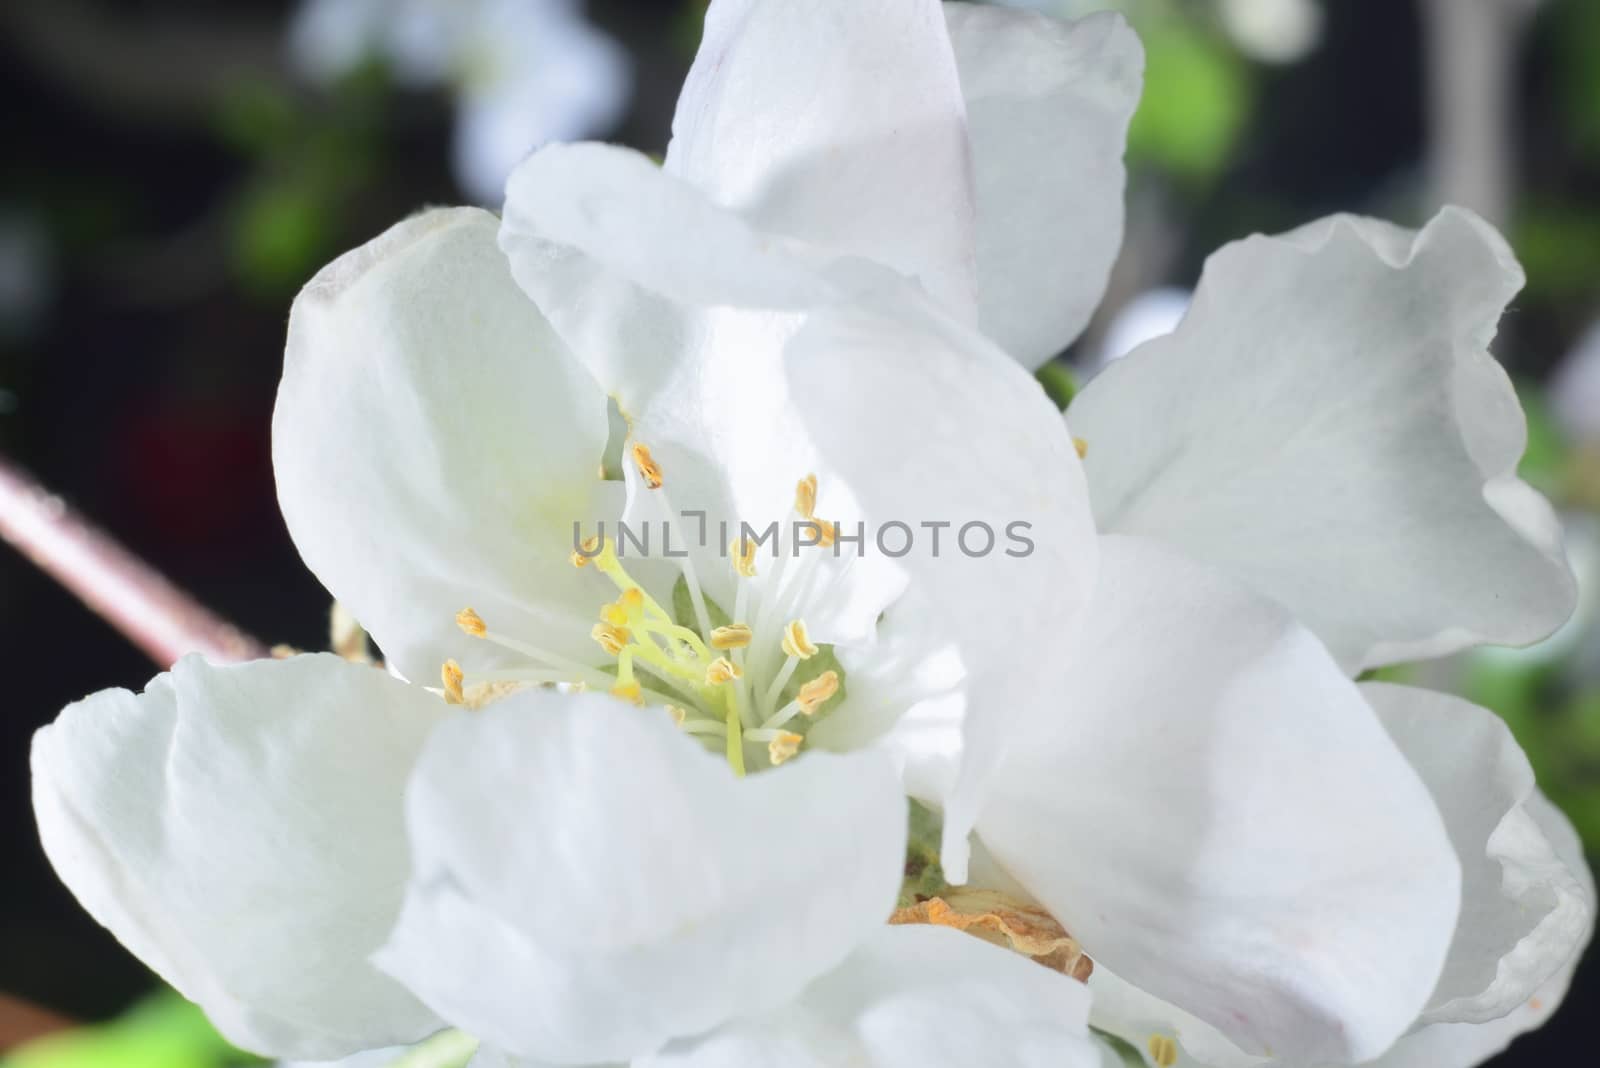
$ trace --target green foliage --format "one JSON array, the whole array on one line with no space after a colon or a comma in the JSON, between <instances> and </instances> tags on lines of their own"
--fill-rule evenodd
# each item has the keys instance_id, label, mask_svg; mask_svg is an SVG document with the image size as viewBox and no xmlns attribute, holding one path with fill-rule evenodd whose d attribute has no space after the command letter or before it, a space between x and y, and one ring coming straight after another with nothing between
<instances>
[{"instance_id":1,"label":"green foliage","mask_svg":"<svg viewBox=\"0 0 1600 1068\"><path fill-rule=\"evenodd\" d=\"M1593 298L1600 275L1600 215L1586 206L1551 203L1535 203L1524 207L1514 225L1512 243L1528 275L1528 296L1539 300L1568 302Z\"/></svg>"},{"instance_id":2,"label":"green foliage","mask_svg":"<svg viewBox=\"0 0 1600 1068\"><path fill-rule=\"evenodd\" d=\"M1600 159L1600 63L1596 63L1595 48L1600 39L1600 5L1590 0L1565 0L1551 6L1548 18L1552 33L1561 98L1561 112L1571 144L1591 160Z\"/></svg>"},{"instance_id":3,"label":"green foliage","mask_svg":"<svg viewBox=\"0 0 1600 1068\"><path fill-rule=\"evenodd\" d=\"M169 990L146 999L112 1022L80 1028L32 1042L0 1061L0 1068L219 1068L262 1063L256 1058L232 1048L214 1029L199 1008Z\"/></svg>"},{"instance_id":4,"label":"green foliage","mask_svg":"<svg viewBox=\"0 0 1600 1068\"><path fill-rule=\"evenodd\" d=\"M1242 59L1211 31L1176 13L1159 18L1141 19L1137 24L1147 55L1143 97L1129 129L1129 158L1194 183L1205 184L1220 171L1235 143L1249 107L1251 92L1250 75Z\"/></svg>"},{"instance_id":5,"label":"green foliage","mask_svg":"<svg viewBox=\"0 0 1600 1068\"><path fill-rule=\"evenodd\" d=\"M334 228L331 203L308 185L289 178L264 182L245 191L237 202L232 219L235 270L247 288L267 296L289 289L305 281L315 264L326 258L327 236Z\"/></svg>"},{"instance_id":6,"label":"green foliage","mask_svg":"<svg viewBox=\"0 0 1600 1068\"><path fill-rule=\"evenodd\" d=\"M382 155L385 115L391 88L383 71L364 69L343 81L329 97L305 98L272 84L241 83L225 95L212 117L216 136L246 160L251 169L228 198L224 222L233 272L244 287L264 300L276 302L302 284L339 249L351 243L341 227L353 199L368 187Z\"/></svg>"},{"instance_id":7,"label":"green foliage","mask_svg":"<svg viewBox=\"0 0 1600 1068\"><path fill-rule=\"evenodd\" d=\"M1526 449L1518 467L1518 475L1543 494L1554 496L1560 493L1566 478L1569 457L1562 433L1554 421L1541 390L1534 383L1518 382L1517 390L1526 418L1528 436Z\"/></svg>"},{"instance_id":8,"label":"green foliage","mask_svg":"<svg viewBox=\"0 0 1600 1068\"><path fill-rule=\"evenodd\" d=\"M297 102L284 88L273 84L252 81L235 84L224 96L218 106L214 120L216 131L223 141L242 154L257 156L278 150L294 139L302 124Z\"/></svg>"},{"instance_id":9,"label":"green foliage","mask_svg":"<svg viewBox=\"0 0 1600 1068\"><path fill-rule=\"evenodd\" d=\"M198 1007L170 990L146 998L112 1022L79 1028L30 1043L0 1061L0 1068L243 1068L265 1064L264 1060L235 1048L219 1035ZM477 1049L478 1041L458 1030L443 1031L398 1055L386 1068L465 1068Z\"/></svg>"},{"instance_id":10,"label":"green foliage","mask_svg":"<svg viewBox=\"0 0 1600 1068\"><path fill-rule=\"evenodd\" d=\"M690 0L679 8L671 23L667 38L673 51L685 57L694 57L699 47L703 34L704 23L710 0Z\"/></svg>"}]
</instances>

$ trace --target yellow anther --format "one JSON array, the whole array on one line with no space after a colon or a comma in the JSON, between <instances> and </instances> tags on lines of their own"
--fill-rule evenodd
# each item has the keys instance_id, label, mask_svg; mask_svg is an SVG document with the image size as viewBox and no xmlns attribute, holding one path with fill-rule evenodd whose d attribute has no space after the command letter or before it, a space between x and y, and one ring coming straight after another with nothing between
<instances>
[{"instance_id":1,"label":"yellow anther","mask_svg":"<svg viewBox=\"0 0 1600 1068\"><path fill-rule=\"evenodd\" d=\"M1150 1036L1147 1045L1152 1062L1160 1068L1170 1068L1177 1063L1178 1055L1178 1047L1176 1042L1172 1037L1157 1034Z\"/></svg>"},{"instance_id":2,"label":"yellow anther","mask_svg":"<svg viewBox=\"0 0 1600 1068\"><path fill-rule=\"evenodd\" d=\"M795 498L795 509L798 514L807 518L813 517L817 498L818 482L815 474L809 474L797 483Z\"/></svg>"},{"instance_id":3,"label":"yellow anther","mask_svg":"<svg viewBox=\"0 0 1600 1068\"><path fill-rule=\"evenodd\" d=\"M796 485L795 508L798 513L815 524L817 543L824 547L831 547L836 539L836 529L833 523L816 518L815 511L818 489L818 482L815 474L809 474Z\"/></svg>"},{"instance_id":4,"label":"yellow anther","mask_svg":"<svg viewBox=\"0 0 1600 1068\"><path fill-rule=\"evenodd\" d=\"M627 700L637 705L643 705L641 685L636 680L627 682L620 682L611 687L610 693L614 696Z\"/></svg>"},{"instance_id":5,"label":"yellow anther","mask_svg":"<svg viewBox=\"0 0 1600 1068\"><path fill-rule=\"evenodd\" d=\"M581 551L575 550L570 556L570 561L574 567L581 568L586 567L601 550L601 538L593 535L581 541L580 546Z\"/></svg>"},{"instance_id":6,"label":"yellow anther","mask_svg":"<svg viewBox=\"0 0 1600 1068\"><path fill-rule=\"evenodd\" d=\"M456 623L461 630L470 636L481 638L485 636L487 632L486 623L474 609L467 607L457 613L455 619Z\"/></svg>"},{"instance_id":7,"label":"yellow anther","mask_svg":"<svg viewBox=\"0 0 1600 1068\"><path fill-rule=\"evenodd\" d=\"M829 670L802 685L797 693L796 701L802 713L809 716L815 714L821 705L837 693L839 688L839 678L835 671Z\"/></svg>"},{"instance_id":8,"label":"yellow anther","mask_svg":"<svg viewBox=\"0 0 1600 1068\"><path fill-rule=\"evenodd\" d=\"M654 460L648 447L640 442L632 445L631 453L634 461L647 487L653 490L660 488L663 483L662 470L658 463Z\"/></svg>"},{"instance_id":9,"label":"yellow anther","mask_svg":"<svg viewBox=\"0 0 1600 1068\"><path fill-rule=\"evenodd\" d=\"M677 705L667 705L666 710L671 717L675 725L682 726L687 718L687 710Z\"/></svg>"},{"instance_id":10,"label":"yellow anther","mask_svg":"<svg viewBox=\"0 0 1600 1068\"><path fill-rule=\"evenodd\" d=\"M597 642L608 654L615 656L620 654L622 650L631 641L631 634L626 628L615 626L605 622L595 623L591 631L591 638Z\"/></svg>"},{"instance_id":11,"label":"yellow anther","mask_svg":"<svg viewBox=\"0 0 1600 1068\"><path fill-rule=\"evenodd\" d=\"M617 603L631 614L637 612L643 608L645 601L645 595L642 589L635 586L624 590L620 595Z\"/></svg>"},{"instance_id":12,"label":"yellow anther","mask_svg":"<svg viewBox=\"0 0 1600 1068\"><path fill-rule=\"evenodd\" d=\"M455 705L463 704L465 700L463 688L464 673L459 663L452 659L447 659L443 664L441 670L441 676L446 702Z\"/></svg>"},{"instance_id":13,"label":"yellow anther","mask_svg":"<svg viewBox=\"0 0 1600 1068\"><path fill-rule=\"evenodd\" d=\"M803 736L790 732L781 732L768 743L769 758L774 766L780 765L795 756L798 752L803 742Z\"/></svg>"},{"instance_id":14,"label":"yellow anther","mask_svg":"<svg viewBox=\"0 0 1600 1068\"><path fill-rule=\"evenodd\" d=\"M729 549L735 571L740 575L747 578L753 578L757 574L755 563L757 547L753 540L746 538L740 538L731 543Z\"/></svg>"},{"instance_id":15,"label":"yellow anther","mask_svg":"<svg viewBox=\"0 0 1600 1068\"><path fill-rule=\"evenodd\" d=\"M714 628L710 636L710 644L715 648L724 650L747 647L751 644L753 637L752 629L747 624L737 623Z\"/></svg>"},{"instance_id":16,"label":"yellow anther","mask_svg":"<svg viewBox=\"0 0 1600 1068\"><path fill-rule=\"evenodd\" d=\"M719 657L708 665L705 674L705 680L708 685L720 685L741 677L743 673L739 667L726 657Z\"/></svg>"},{"instance_id":17,"label":"yellow anther","mask_svg":"<svg viewBox=\"0 0 1600 1068\"><path fill-rule=\"evenodd\" d=\"M792 621L785 627L781 647L786 655L803 660L814 656L818 651L817 647L810 641L805 623L800 618Z\"/></svg>"},{"instance_id":18,"label":"yellow anther","mask_svg":"<svg viewBox=\"0 0 1600 1068\"><path fill-rule=\"evenodd\" d=\"M624 627L630 622L629 613L620 601L602 606L600 613L600 617L605 623L619 628Z\"/></svg>"},{"instance_id":19,"label":"yellow anther","mask_svg":"<svg viewBox=\"0 0 1600 1068\"><path fill-rule=\"evenodd\" d=\"M1073 440L1074 447L1080 459L1085 458L1089 448L1089 443L1083 438L1074 437Z\"/></svg>"}]
</instances>

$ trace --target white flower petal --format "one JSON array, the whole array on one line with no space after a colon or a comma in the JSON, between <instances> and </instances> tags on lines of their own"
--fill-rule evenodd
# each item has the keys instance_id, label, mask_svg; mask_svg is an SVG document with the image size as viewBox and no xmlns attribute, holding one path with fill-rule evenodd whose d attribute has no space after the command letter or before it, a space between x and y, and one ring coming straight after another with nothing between
<instances>
[{"instance_id":1,"label":"white flower petal","mask_svg":"<svg viewBox=\"0 0 1600 1068\"><path fill-rule=\"evenodd\" d=\"M1065 684L1063 660L1046 649L1071 639L1094 580L1097 545L1076 451L1054 406L1024 370L977 334L941 318L906 294L879 293L869 300L814 313L792 344L787 366L811 439L850 486L872 524L905 523L915 538L909 554L896 561L912 575L920 607L938 621L944 642L956 647L966 669L966 712L960 724L960 771L945 807L944 867L954 882L965 878L965 842L984 782L1001 760L1013 718ZM947 522L939 550L923 523ZM1031 551L1007 536L1014 531L1030 541Z\"/></svg>"},{"instance_id":2,"label":"white flower petal","mask_svg":"<svg viewBox=\"0 0 1600 1068\"><path fill-rule=\"evenodd\" d=\"M928 926L884 926L838 968L815 982L793 1003L765 1017L733 1023L700 1040L675 1043L658 1055L633 1062L636 1068L834 1068L846 1064L863 1068L972 1068L977 1065L1001 1064L1018 1068L1097 1068L1100 1054L1087 1035L1088 991L1082 984L972 936Z\"/></svg>"},{"instance_id":3,"label":"white flower petal","mask_svg":"<svg viewBox=\"0 0 1600 1068\"><path fill-rule=\"evenodd\" d=\"M394 1046L367 1050L334 1060L302 1061L279 1061L274 1068L391 1068L405 1056L417 1048L413 1046Z\"/></svg>"},{"instance_id":4,"label":"white flower petal","mask_svg":"<svg viewBox=\"0 0 1600 1068\"><path fill-rule=\"evenodd\" d=\"M1212 1025L1248 1052L1313 1063L1358 1061L1380 1054L1413 1022L1435 985L1456 924L1460 868L1433 801L1375 716L1319 643L1278 605L1154 542L1114 535L1103 539L1099 582L1077 645L1057 653L1067 666L1054 715L1030 720L1014 739L977 825L993 856L1118 976Z\"/></svg>"},{"instance_id":5,"label":"white flower petal","mask_svg":"<svg viewBox=\"0 0 1600 1068\"><path fill-rule=\"evenodd\" d=\"M491 1046L480 1045L478 1050L468 1064L466 1068L558 1068L549 1062L516 1056ZM584 1068L629 1068L621 1063L610 1065L589 1065Z\"/></svg>"},{"instance_id":6,"label":"white flower petal","mask_svg":"<svg viewBox=\"0 0 1600 1068\"><path fill-rule=\"evenodd\" d=\"M416 861L404 912L378 962L455 1024L510 1053L566 1063L625 1058L653 1051L671 1038L705 1031L736 1015L773 1009L841 960L891 912L902 875L906 812L891 766L877 754L807 754L779 770L741 780L677 729L661 709L637 709L605 696L519 693L440 730L427 747L411 785L408 817Z\"/></svg>"},{"instance_id":7,"label":"white flower petal","mask_svg":"<svg viewBox=\"0 0 1600 1068\"><path fill-rule=\"evenodd\" d=\"M1073 428L1090 443L1086 467L1101 530L1160 538L1281 601L1328 644L1346 670L1442 653L1479 641L1525 644L1548 634L1571 612L1574 590L1550 506L1514 475L1526 428L1509 381L1486 349L1499 314L1523 277L1499 235L1473 215L1448 208L1417 235L1371 221L1337 218L1280 238L1254 237L1227 247L1210 259L1188 315L1175 333L1140 348L1095 378L1071 406Z\"/></svg>"},{"instance_id":8,"label":"white flower petal","mask_svg":"<svg viewBox=\"0 0 1600 1068\"><path fill-rule=\"evenodd\" d=\"M1494 714L1455 697L1412 687L1370 683L1362 685L1362 692L1435 797L1463 866L1463 908L1458 930L1442 977L1422 1021L1483 1023L1506 1015L1534 995L1575 953L1594 924L1594 901L1587 869L1571 870L1529 806L1537 795L1532 768L1503 722Z\"/></svg>"},{"instance_id":9,"label":"white flower petal","mask_svg":"<svg viewBox=\"0 0 1600 1068\"><path fill-rule=\"evenodd\" d=\"M574 522L621 507L621 487L599 481L598 469L608 432L605 398L514 283L495 242L496 220L475 208L416 215L324 269L297 298L291 313L285 368L273 422L274 462L284 517L306 564L371 633L389 659L407 678L432 680L448 655L481 667L492 666L495 650L458 632L453 616L466 605L476 608L492 627L569 657L594 657L587 636L595 603L591 577L570 567Z\"/></svg>"},{"instance_id":10,"label":"white flower petal","mask_svg":"<svg viewBox=\"0 0 1600 1068\"><path fill-rule=\"evenodd\" d=\"M60 876L92 915L183 995L198 1003L231 1041L262 1053L320 1060L422 1038L443 1025L398 984L367 963L398 915L408 862L400 796L424 738L446 712L439 700L376 669L320 655L216 668L191 655L140 694L108 689L73 705L35 736L32 758L34 802L44 848Z\"/></svg>"},{"instance_id":11,"label":"white flower petal","mask_svg":"<svg viewBox=\"0 0 1600 1068\"><path fill-rule=\"evenodd\" d=\"M549 145L532 154L514 173L508 185L501 241L525 290L552 315L571 314L559 298L563 263L550 263L549 247L572 250L614 275L674 301L694 305L726 304L774 308L801 307L827 298L832 290L813 268L834 258L802 243L764 233L737 214L712 202L702 190L629 148L591 143Z\"/></svg>"},{"instance_id":12,"label":"white flower petal","mask_svg":"<svg viewBox=\"0 0 1600 1068\"><path fill-rule=\"evenodd\" d=\"M764 230L883 264L917 278L954 313L969 318L975 313L972 173L960 81L940 5L936 0L814 0L803 5L720 0L708 11L703 41L678 103L665 168Z\"/></svg>"},{"instance_id":13,"label":"white flower petal","mask_svg":"<svg viewBox=\"0 0 1600 1068\"><path fill-rule=\"evenodd\" d=\"M1170 1068L1254 1068L1276 1063L1265 1058L1244 1053L1219 1031L1190 1014L1126 982L1101 962L1097 962L1088 982L1092 998L1091 1024L1097 1029L1120 1037L1142 1052L1150 1050L1153 1041L1166 1039L1175 1042L1177 1057ZM1113 1068L1123 1068L1120 1060L1112 1062Z\"/></svg>"},{"instance_id":14,"label":"white flower petal","mask_svg":"<svg viewBox=\"0 0 1600 1068\"><path fill-rule=\"evenodd\" d=\"M1138 100L1144 60L1140 42L1119 14L1101 12L1070 23L1034 13L962 3L944 5L966 103L976 180L979 320L982 330L1028 367L1036 367L1065 348L1084 327L1102 294L1122 240L1125 173L1122 159L1129 122Z\"/></svg>"},{"instance_id":15,"label":"white flower petal","mask_svg":"<svg viewBox=\"0 0 1600 1068\"><path fill-rule=\"evenodd\" d=\"M1561 1004L1567 993L1576 965L1575 960L1529 999L1506 1016L1480 1024L1458 1023L1432 1024L1404 1037L1385 1055L1370 1063L1369 1068L1472 1068L1489 1060L1507 1048L1517 1036L1541 1027Z\"/></svg>"},{"instance_id":16,"label":"white flower petal","mask_svg":"<svg viewBox=\"0 0 1600 1068\"><path fill-rule=\"evenodd\" d=\"M1592 919L1571 959L1536 991L1502 1017L1482 1023L1432 1023L1403 1038L1387 1054L1374 1063L1373 1068L1472 1068L1504 1050L1517 1036L1540 1027L1561 1005L1594 927ZM1588 900L1594 901L1595 886L1584 859L1583 845L1565 816L1536 791L1529 796L1524 807L1567 868L1578 875Z\"/></svg>"},{"instance_id":17,"label":"white flower petal","mask_svg":"<svg viewBox=\"0 0 1600 1068\"><path fill-rule=\"evenodd\" d=\"M586 144L548 147L533 155L511 178L500 239L516 278L631 421L632 437L647 444L661 461L675 506L757 523L786 514L795 481L807 472L805 455L795 455L795 431L779 359L803 308L832 298L835 288L816 268L822 265L808 249L755 232L740 218L708 202L700 192L628 149ZM792 461L781 477L772 467L780 455Z\"/></svg>"},{"instance_id":18,"label":"white flower petal","mask_svg":"<svg viewBox=\"0 0 1600 1068\"><path fill-rule=\"evenodd\" d=\"M1593 928L1591 919L1567 961L1537 989L1502 1016L1483 1023L1427 1023L1427 1017L1377 1060L1368 1062L1371 1068L1472 1068L1503 1050L1516 1036L1540 1027L1560 1006ZM1101 962L1090 978L1095 1026L1126 1038L1137 1047L1146 1048L1152 1035L1175 1037L1179 1044L1175 1068L1252 1068L1269 1062L1243 1053L1219 1032L1190 1015L1127 984ZM1528 816L1567 870L1575 874L1587 901L1594 899L1594 884L1585 862L1582 844L1567 819L1534 789L1516 812ZM1486 731L1479 728L1468 732L1470 738L1493 743L1496 731ZM1447 822L1459 827L1461 814L1445 807ZM1463 916L1473 911L1470 884ZM1484 714L1468 706L1468 716L1475 721ZM1456 709L1440 709L1440 714L1461 713ZM1452 959L1460 947L1452 947Z\"/></svg>"}]
</instances>

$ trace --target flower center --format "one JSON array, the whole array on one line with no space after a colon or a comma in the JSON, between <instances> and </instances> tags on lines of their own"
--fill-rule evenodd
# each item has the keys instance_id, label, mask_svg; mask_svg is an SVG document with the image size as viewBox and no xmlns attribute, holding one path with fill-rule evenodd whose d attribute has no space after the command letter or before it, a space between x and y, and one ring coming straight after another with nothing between
<instances>
[{"instance_id":1,"label":"flower center","mask_svg":"<svg viewBox=\"0 0 1600 1068\"><path fill-rule=\"evenodd\" d=\"M585 540L570 556L573 567L592 568L614 586L616 599L602 605L589 634L609 660L602 668L584 665L497 632L472 608L462 609L455 621L465 633L521 654L532 663L525 668L468 675L456 661L447 661L440 673L447 701L475 708L526 685L556 685L575 690L601 687L640 706L663 706L682 730L721 750L736 774L780 765L801 751L809 727L843 689L842 673L828 648L813 642L798 609L826 592L820 558L835 543L835 526L815 515L818 487L816 476L808 475L796 485L793 522L777 530L771 568L757 568L758 543L744 532L729 545L726 556L736 591L731 615L705 596L690 557L674 558L682 573L668 610L627 572L614 539L596 535ZM646 489L665 495L665 476L647 446L635 442L629 452Z\"/></svg>"}]
</instances>

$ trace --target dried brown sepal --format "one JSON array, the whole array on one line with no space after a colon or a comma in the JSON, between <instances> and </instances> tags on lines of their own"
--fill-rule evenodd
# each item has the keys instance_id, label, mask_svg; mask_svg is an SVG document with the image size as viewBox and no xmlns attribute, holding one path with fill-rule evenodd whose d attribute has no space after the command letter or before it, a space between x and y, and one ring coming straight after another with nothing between
<instances>
[{"instance_id":1,"label":"dried brown sepal","mask_svg":"<svg viewBox=\"0 0 1600 1068\"><path fill-rule=\"evenodd\" d=\"M1093 963L1080 946L1056 920L1041 908L1018 903L996 891L974 890L953 890L941 897L930 897L911 906L897 909L890 918L891 925L921 923L954 928L1020 953L1039 963L1079 981L1086 981L1092 972Z\"/></svg>"}]
</instances>

